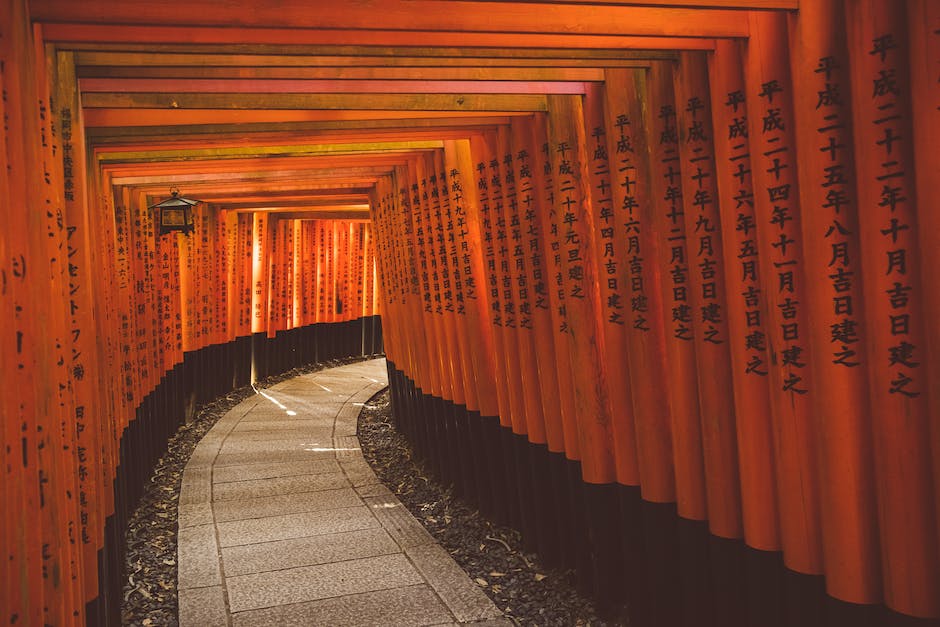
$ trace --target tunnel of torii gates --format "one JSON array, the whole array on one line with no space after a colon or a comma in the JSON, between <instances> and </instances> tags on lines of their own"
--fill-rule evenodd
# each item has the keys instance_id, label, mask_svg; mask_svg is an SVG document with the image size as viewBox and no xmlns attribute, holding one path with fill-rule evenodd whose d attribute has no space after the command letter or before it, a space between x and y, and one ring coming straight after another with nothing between
<instances>
[{"instance_id":1,"label":"tunnel of torii gates","mask_svg":"<svg viewBox=\"0 0 940 627\"><path fill-rule=\"evenodd\" d=\"M548 563L576 569L579 584L606 604L628 603L635 625L933 625L940 615L940 222L935 186L940 179L940 2L929 0L360 1L4 0L0 20L4 128L0 236L2 478L0 622L19 625L118 624L125 523L170 435L193 414L193 405L298 365L342 356L387 354L396 423L437 476L493 519L515 526ZM194 233L160 233L155 205L172 188L197 201Z\"/></svg>"}]
</instances>

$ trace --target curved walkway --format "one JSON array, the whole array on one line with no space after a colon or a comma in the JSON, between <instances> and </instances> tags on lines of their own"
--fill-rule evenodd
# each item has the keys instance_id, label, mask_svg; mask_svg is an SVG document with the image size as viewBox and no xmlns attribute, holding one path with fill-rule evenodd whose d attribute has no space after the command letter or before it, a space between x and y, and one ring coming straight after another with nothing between
<instances>
[{"instance_id":1,"label":"curved walkway","mask_svg":"<svg viewBox=\"0 0 940 627\"><path fill-rule=\"evenodd\" d=\"M510 625L493 604L375 476L360 452L355 426L363 403L388 384L384 359L376 359L304 375L265 389L228 412L199 443L183 474L179 511L179 602L181 627L289 625L421 625L484 622Z\"/></svg>"}]
</instances>

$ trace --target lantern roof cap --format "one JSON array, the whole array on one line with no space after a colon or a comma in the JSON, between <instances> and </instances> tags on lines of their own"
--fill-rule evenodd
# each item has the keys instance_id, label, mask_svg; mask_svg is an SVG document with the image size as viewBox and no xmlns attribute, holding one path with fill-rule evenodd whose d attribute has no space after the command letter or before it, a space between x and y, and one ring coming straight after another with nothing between
<instances>
[{"instance_id":1,"label":"lantern roof cap","mask_svg":"<svg viewBox=\"0 0 940 627\"><path fill-rule=\"evenodd\" d=\"M150 209L159 208L193 206L203 201L186 198L180 195L179 189L174 189L170 191L172 195L171 197L149 207Z\"/></svg>"}]
</instances>

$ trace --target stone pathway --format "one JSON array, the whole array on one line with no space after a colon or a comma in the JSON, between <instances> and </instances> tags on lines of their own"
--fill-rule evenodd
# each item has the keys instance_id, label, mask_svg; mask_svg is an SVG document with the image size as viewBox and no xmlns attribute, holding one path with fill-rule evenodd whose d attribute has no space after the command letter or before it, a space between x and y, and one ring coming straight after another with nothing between
<instances>
[{"instance_id":1,"label":"stone pathway","mask_svg":"<svg viewBox=\"0 0 940 627\"><path fill-rule=\"evenodd\" d=\"M200 442L184 471L179 504L179 603L181 627L292 625L429 625L483 622L494 625L512 625L378 479L361 455L355 428L362 404L388 384L383 358L300 376L259 392L227 413Z\"/></svg>"}]
</instances>

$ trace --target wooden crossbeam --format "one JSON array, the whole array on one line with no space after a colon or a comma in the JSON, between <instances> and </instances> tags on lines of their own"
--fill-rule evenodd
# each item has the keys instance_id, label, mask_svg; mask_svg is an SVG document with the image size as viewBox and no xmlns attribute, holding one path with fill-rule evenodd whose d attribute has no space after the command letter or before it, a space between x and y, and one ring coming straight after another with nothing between
<instances>
[{"instance_id":1,"label":"wooden crossbeam","mask_svg":"<svg viewBox=\"0 0 940 627\"><path fill-rule=\"evenodd\" d=\"M113 129L123 132L90 134L94 146L107 146L109 150L130 150L142 147L157 149L179 148L195 145L202 147L235 145L244 146L271 145L287 145L300 142L307 143L345 143L395 141L442 140L467 138L490 130L501 124L468 124L461 126L441 126L430 128L419 126L373 129L300 130L287 128L277 131L256 131L246 132L242 127L234 128L229 125L214 125L210 128L201 126L189 127L159 127L163 132L157 133L153 127L134 127Z\"/></svg>"},{"instance_id":2,"label":"wooden crossbeam","mask_svg":"<svg viewBox=\"0 0 940 627\"><path fill-rule=\"evenodd\" d=\"M423 111L389 110L251 110L235 109L231 110L215 109L134 109L85 109L84 118L86 126L91 127L218 124L297 123L323 121L332 122L357 120L361 121L394 120L465 117L526 115L524 111Z\"/></svg>"},{"instance_id":3,"label":"wooden crossbeam","mask_svg":"<svg viewBox=\"0 0 940 627\"><path fill-rule=\"evenodd\" d=\"M357 121L343 120L310 122L256 123L243 123L238 125L237 129L228 124L175 125L115 127L91 127L86 130L86 136L100 143L123 141L123 137L158 137L197 136L205 134L234 133L246 137L257 134L301 133L314 136L327 132L379 132L385 130L396 130L403 133L412 130L417 132L422 129L446 131L464 128L470 129L509 124L509 116L480 115L471 117L448 117L393 119L378 119Z\"/></svg>"},{"instance_id":4,"label":"wooden crossbeam","mask_svg":"<svg viewBox=\"0 0 940 627\"><path fill-rule=\"evenodd\" d=\"M371 80L397 81L401 80L440 81L572 81L587 82L604 80L604 70L599 68L564 68L540 67L526 68L488 67L327 67L241 66L237 67L200 65L196 66L151 66L88 65L76 67L79 78L173 78L200 79L319 80L348 81ZM637 67L648 66L649 61L639 60L634 62Z\"/></svg>"},{"instance_id":5,"label":"wooden crossbeam","mask_svg":"<svg viewBox=\"0 0 940 627\"><path fill-rule=\"evenodd\" d=\"M306 49L317 46L376 46L457 45L469 47L558 48L573 50L595 48L648 51L712 49L712 37L686 36L681 37L621 34L537 33L517 32L510 33L415 31L394 31L371 29L352 30L340 29L320 30L312 29L183 27L167 26L104 26L89 24L49 24L44 27L44 35L49 40L71 49L82 49L90 43L106 42L140 50L148 49L140 41L158 43L178 51L192 51L198 48L190 42L199 42L198 46L221 51L223 46L256 47L263 46L269 51L279 50L285 53L315 54Z\"/></svg>"},{"instance_id":6,"label":"wooden crossbeam","mask_svg":"<svg viewBox=\"0 0 940 627\"><path fill-rule=\"evenodd\" d=\"M373 94L585 94L585 84L580 81L542 81L530 80L518 81L474 80L469 81L352 80L253 79L189 79L182 81L175 79L151 78L88 78L79 80L79 90L85 93L181 93L226 94L230 93L251 94L275 93L280 94L329 94L348 93Z\"/></svg>"},{"instance_id":7,"label":"wooden crossbeam","mask_svg":"<svg viewBox=\"0 0 940 627\"><path fill-rule=\"evenodd\" d=\"M318 110L403 110L411 112L430 111L542 111L547 110L545 96L534 95L422 94L279 94L275 95L230 93L195 94L177 93L85 93L81 96L83 108L203 109Z\"/></svg>"},{"instance_id":8,"label":"wooden crossbeam","mask_svg":"<svg viewBox=\"0 0 940 627\"><path fill-rule=\"evenodd\" d=\"M637 67L654 60L668 60L676 57L673 51L646 52L623 50L532 50L508 48L478 50L474 49L412 49L376 48L345 51L337 48L284 50L273 51L256 47L251 54L242 47L204 47L190 46L191 50L173 52L179 47L162 45L155 52L153 44L137 50L134 46L102 43L75 48L76 64L81 68L97 66L222 67L295 68L441 68L511 68L532 67L557 68Z\"/></svg>"},{"instance_id":9,"label":"wooden crossbeam","mask_svg":"<svg viewBox=\"0 0 940 627\"><path fill-rule=\"evenodd\" d=\"M209 0L168 0L158 3L147 0L125 0L117 4L111 0L31 0L30 9L33 19L40 22L95 23L105 25L184 26L207 26L337 30L350 29L421 31L516 33L558 33L696 37L742 37L747 35L747 22L735 10L721 9L712 10L596 4L587 9L583 4L492 2L440 2L432 0L387 0L379 4L357 0L335 0L312 7L306 0L282 0L275 9L248 1L220 3Z\"/></svg>"},{"instance_id":10,"label":"wooden crossbeam","mask_svg":"<svg viewBox=\"0 0 940 627\"><path fill-rule=\"evenodd\" d=\"M239 159L251 157L265 157L322 156L400 153L416 150L442 149L443 145L441 141L407 141L405 142L379 142L355 144L262 145L241 145L234 147L196 148L164 150L148 150L96 151L96 157L101 163L116 161L126 163L144 161L182 161L198 159Z\"/></svg>"}]
</instances>

